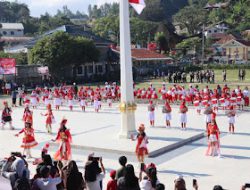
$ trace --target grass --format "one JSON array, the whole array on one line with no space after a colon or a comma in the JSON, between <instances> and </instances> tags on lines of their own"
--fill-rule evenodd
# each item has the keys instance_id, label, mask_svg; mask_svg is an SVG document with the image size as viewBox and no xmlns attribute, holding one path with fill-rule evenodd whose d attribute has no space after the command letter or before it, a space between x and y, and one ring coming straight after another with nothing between
<instances>
[{"instance_id":1,"label":"grass","mask_svg":"<svg viewBox=\"0 0 250 190\"><path fill-rule=\"evenodd\" d=\"M246 76L244 81L240 81L238 78L238 70L236 70L230 69L232 70L227 70L227 82L223 82L222 74L222 70L215 70L215 82L214 84L200 83L182 83L178 84L187 87L191 84L193 85L197 85L201 88L205 88L206 85L209 85L209 87L215 88L218 84L222 86L224 86L226 83L231 89L235 89L239 85L243 88L247 86L249 87L250 85L250 69L246 69ZM152 83L155 88L157 89L161 88L162 84L164 81L165 80L161 79L148 79L150 80L145 80L140 82L136 82L136 88L147 88L149 85L149 83ZM166 82L167 86L172 86L174 83L169 84L167 80ZM187 81L189 81L189 77L188 76Z\"/></svg>"}]
</instances>

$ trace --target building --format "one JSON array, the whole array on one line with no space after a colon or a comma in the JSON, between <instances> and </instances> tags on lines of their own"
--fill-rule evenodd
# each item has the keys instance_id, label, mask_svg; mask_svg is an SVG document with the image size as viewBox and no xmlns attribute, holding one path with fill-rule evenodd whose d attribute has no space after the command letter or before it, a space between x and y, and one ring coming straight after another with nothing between
<instances>
[{"instance_id":1,"label":"building","mask_svg":"<svg viewBox=\"0 0 250 190\"><path fill-rule=\"evenodd\" d=\"M218 40L224 37L226 32L229 30L229 25L225 22L222 21L222 22L217 23L209 26L205 28L205 30L204 34L206 38L210 38L216 40Z\"/></svg>"},{"instance_id":2,"label":"building","mask_svg":"<svg viewBox=\"0 0 250 190\"><path fill-rule=\"evenodd\" d=\"M44 37L49 36L56 32L60 31L65 32L73 36L80 36L93 40L93 41L100 53L100 57L98 62L85 63L76 67L72 65L70 66L69 67L65 73L65 80L68 79L74 79L79 82L89 80L95 80L95 79L103 77L103 76L108 73L106 72L113 69L107 67L112 67L112 65L109 60L108 55L109 48L113 43L113 42L96 35L92 32L90 30L89 26L81 25L82 26L76 25L63 25L53 30L46 32L42 35L35 38L29 41L25 44L25 46L28 50L32 48L37 42L39 40L43 38Z\"/></svg>"},{"instance_id":3,"label":"building","mask_svg":"<svg viewBox=\"0 0 250 190\"><path fill-rule=\"evenodd\" d=\"M246 41L241 39L233 39L229 41L228 41L221 45L221 46L224 50L225 54L223 55L227 57L229 63L235 61L244 61L246 62L250 60L250 41Z\"/></svg>"},{"instance_id":4,"label":"building","mask_svg":"<svg viewBox=\"0 0 250 190\"><path fill-rule=\"evenodd\" d=\"M2 37L23 37L24 35L24 27L22 23L0 23L0 33Z\"/></svg>"}]
</instances>

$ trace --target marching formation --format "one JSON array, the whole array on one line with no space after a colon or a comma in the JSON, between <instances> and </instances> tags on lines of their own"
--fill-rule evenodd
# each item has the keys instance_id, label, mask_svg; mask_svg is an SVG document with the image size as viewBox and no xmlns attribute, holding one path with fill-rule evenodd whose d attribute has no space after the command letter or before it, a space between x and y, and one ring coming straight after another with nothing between
<instances>
[{"instance_id":1,"label":"marching formation","mask_svg":"<svg viewBox=\"0 0 250 190\"><path fill-rule=\"evenodd\" d=\"M249 93L248 88L241 89L239 86L235 89L231 89L226 85L222 87L218 85L214 90L207 86L203 89L199 89L199 87L190 85L188 88L175 84L169 87L164 83L158 91L150 83L148 88L137 88L134 84L134 95L137 100L144 100L144 102L149 102L148 109L149 121L150 127L155 127L155 110L158 105L163 102L162 110L165 120L164 124L167 128L171 128L171 121L173 117L179 117L181 130L186 130L187 128L189 106L194 106L198 115L204 114L205 118L205 129L208 139L208 148L205 155L220 156L220 131L216 121L216 116L220 109L228 116L229 133L235 133L235 122L236 110L244 110L244 106L249 106ZM47 133L52 134L52 124L56 123L53 108L58 111L63 106L67 106L71 112L78 105L84 113L87 107L92 106L97 114L101 109L103 101L107 103L108 107L112 107L113 101L119 101L120 95L120 87L115 83L105 83L105 87L81 87L78 91L78 87L74 84L73 86L63 86L51 88L36 88L30 95L19 89L19 95L20 105L24 104L24 110L22 119L24 123L24 128L14 136L24 135L22 143L23 153L31 158L31 149L38 144L35 138L35 130L33 127L33 113L30 108L35 109L39 106L46 106L46 112L40 115L45 118L45 125ZM72 139L70 131L66 126L67 119L63 118L60 124L56 138L51 141L58 142L59 146L58 150L54 156L55 160L62 160L67 161L71 159L71 147ZM148 153L147 144L150 138L147 137L145 124L141 124L138 129L138 133L137 137L131 136L131 140L137 140L136 150L135 151L139 162L144 164L144 158ZM2 112L2 129L5 125L8 122L11 130L15 129L12 125L12 110L4 100L4 108ZM172 105L178 105L179 115L173 115L172 110ZM13 104L16 102L13 99Z\"/></svg>"}]
</instances>

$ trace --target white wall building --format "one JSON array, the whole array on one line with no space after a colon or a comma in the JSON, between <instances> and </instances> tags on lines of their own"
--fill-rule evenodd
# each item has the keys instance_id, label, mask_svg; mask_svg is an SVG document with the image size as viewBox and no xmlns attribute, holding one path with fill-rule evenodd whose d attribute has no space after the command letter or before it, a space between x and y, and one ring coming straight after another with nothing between
<instances>
[{"instance_id":1,"label":"white wall building","mask_svg":"<svg viewBox=\"0 0 250 190\"><path fill-rule=\"evenodd\" d=\"M22 23L0 23L0 34L4 37L20 37L24 36L24 27Z\"/></svg>"},{"instance_id":2,"label":"white wall building","mask_svg":"<svg viewBox=\"0 0 250 190\"><path fill-rule=\"evenodd\" d=\"M214 35L219 34L224 34L228 31L229 27L227 23L223 22L221 22L210 26L205 29L205 37L208 38L213 38Z\"/></svg>"}]
</instances>

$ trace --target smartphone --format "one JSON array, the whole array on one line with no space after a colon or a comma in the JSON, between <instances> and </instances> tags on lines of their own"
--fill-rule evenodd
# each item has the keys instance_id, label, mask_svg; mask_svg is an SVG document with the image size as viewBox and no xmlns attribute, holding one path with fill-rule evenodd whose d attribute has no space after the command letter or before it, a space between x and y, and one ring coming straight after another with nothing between
<instances>
[{"instance_id":1,"label":"smartphone","mask_svg":"<svg viewBox=\"0 0 250 190\"><path fill-rule=\"evenodd\" d=\"M248 183L246 183L245 186L245 188L250 188L250 184Z\"/></svg>"},{"instance_id":2,"label":"smartphone","mask_svg":"<svg viewBox=\"0 0 250 190\"><path fill-rule=\"evenodd\" d=\"M197 186L197 180L195 179L193 179L193 187Z\"/></svg>"},{"instance_id":3,"label":"smartphone","mask_svg":"<svg viewBox=\"0 0 250 190\"><path fill-rule=\"evenodd\" d=\"M145 164L143 163L141 163L140 171L141 169L141 171L145 171Z\"/></svg>"}]
</instances>

